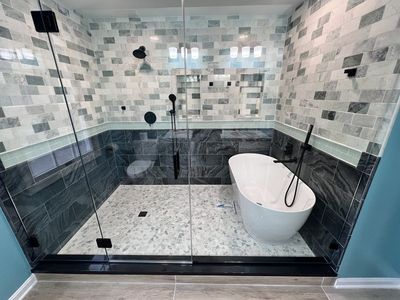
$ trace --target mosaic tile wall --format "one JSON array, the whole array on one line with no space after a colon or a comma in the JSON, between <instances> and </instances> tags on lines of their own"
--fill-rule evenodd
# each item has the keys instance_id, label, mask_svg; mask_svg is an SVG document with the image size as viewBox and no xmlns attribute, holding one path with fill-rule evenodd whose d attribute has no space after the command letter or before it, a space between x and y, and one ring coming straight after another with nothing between
<instances>
[{"instance_id":1,"label":"mosaic tile wall","mask_svg":"<svg viewBox=\"0 0 400 300\"><path fill-rule=\"evenodd\" d=\"M276 116L278 121L306 130L308 123L316 123L315 133L319 135L362 151L378 154L400 94L399 84L400 44L400 2L396 0L307 0L300 5L289 19L288 31L285 48L281 95ZM358 68L354 78L348 78L344 71L349 68Z\"/></svg>"},{"instance_id":2,"label":"mosaic tile wall","mask_svg":"<svg viewBox=\"0 0 400 300\"><path fill-rule=\"evenodd\" d=\"M376 156L364 152L357 168L314 148L310 150L306 152L301 172L300 177L314 192L316 196L316 204L310 216L300 232L305 241L316 255L326 257L336 269L339 265L358 215L361 208L379 160ZM271 155L279 159L287 159L298 156L302 142L274 129L271 148ZM285 155L284 150L288 144L293 145L293 153ZM295 164L286 164L294 173Z\"/></svg>"},{"instance_id":3,"label":"mosaic tile wall","mask_svg":"<svg viewBox=\"0 0 400 300\"><path fill-rule=\"evenodd\" d=\"M94 212L90 192L84 177L84 172L76 144L72 144L40 157L3 170L0 166L0 205L8 219L28 259L32 262L48 254L55 254L84 223ZM81 141L80 146L88 178L96 206L99 207L119 185L119 181L110 133L109 131ZM18 217L17 210L30 236L36 236L39 242L39 247L30 247L27 236Z\"/></svg>"}]
</instances>

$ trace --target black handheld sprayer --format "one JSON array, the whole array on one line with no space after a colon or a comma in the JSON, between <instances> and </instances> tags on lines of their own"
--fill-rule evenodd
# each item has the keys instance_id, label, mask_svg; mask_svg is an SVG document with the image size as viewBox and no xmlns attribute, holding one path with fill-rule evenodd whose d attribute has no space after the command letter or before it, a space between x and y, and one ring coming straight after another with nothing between
<instances>
[{"instance_id":1,"label":"black handheld sprayer","mask_svg":"<svg viewBox=\"0 0 400 300\"><path fill-rule=\"evenodd\" d=\"M302 144L301 149L300 157L298 161L297 160L297 165L295 171L288 187L286 191L284 200L287 207L292 207L294 204L296 199L300 178L301 170L304 158L305 153L306 151L311 149L311 145L309 145L309 142L313 129L314 126L310 124L306 138L304 143ZM295 179L296 179L296 182L294 194L291 202L289 204L288 201L288 197L289 191Z\"/></svg>"}]
</instances>

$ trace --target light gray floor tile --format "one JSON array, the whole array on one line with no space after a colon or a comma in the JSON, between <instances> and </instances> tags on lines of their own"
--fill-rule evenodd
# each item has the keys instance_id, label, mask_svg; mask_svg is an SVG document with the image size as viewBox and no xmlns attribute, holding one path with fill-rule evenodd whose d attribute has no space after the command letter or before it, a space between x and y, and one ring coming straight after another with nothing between
<instances>
[{"instance_id":1,"label":"light gray floor tile","mask_svg":"<svg viewBox=\"0 0 400 300\"><path fill-rule=\"evenodd\" d=\"M177 284L175 295L175 300L196 300L205 299L220 300L253 299L251 300L260 299L289 300L290 299L303 300L315 300L319 299L326 300L328 299L323 291L320 287L295 287L287 286L283 287L259 286L244 286L210 285Z\"/></svg>"},{"instance_id":2,"label":"light gray floor tile","mask_svg":"<svg viewBox=\"0 0 400 300\"><path fill-rule=\"evenodd\" d=\"M150 300L155 299L161 300L166 299L173 299L174 291L174 284L149 284L113 283L63 282L39 282L29 293L23 300L56 300L86 299L107 300L111 299L126 300L137 299L141 300L148 299Z\"/></svg>"},{"instance_id":3,"label":"light gray floor tile","mask_svg":"<svg viewBox=\"0 0 400 300\"><path fill-rule=\"evenodd\" d=\"M400 290L390 289L339 289L332 287L323 287L323 288L330 300L400 300Z\"/></svg>"},{"instance_id":4,"label":"light gray floor tile","mask_svg":"<svg viewBox=\"0 0 400 300\"><path fill-rule=\"evenodd\" d=\"M184 275L176 275L176 282L179 283L206 284L215 284L256 285L295 285L320 286L322 282L322 277L301 277L279 276L204 276L200 275L196 276Z\"/></svg>"}]
</instances>

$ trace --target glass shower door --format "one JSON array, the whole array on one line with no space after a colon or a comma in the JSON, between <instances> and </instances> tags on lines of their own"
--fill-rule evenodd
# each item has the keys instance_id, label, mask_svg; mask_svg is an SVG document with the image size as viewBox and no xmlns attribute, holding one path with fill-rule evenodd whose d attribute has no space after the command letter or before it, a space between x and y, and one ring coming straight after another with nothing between
<instances>
[{"instance_id":1,"label":"glass shower door","mask_svg":"<svg viewBox=\"0 0 400 300\"><path fill-rule=\"evenodd\" d=\"M97 212L89 218L70 239L61 253L66 254L73 253L78 245L93 245L92 241L96 239L94 232L100 222L104 237L111 240L112 247L107 249L110 260L152 261L163 260L191 261L190 205L188 172L189 148L186 117L185 78L184 55L181 51L184 33L181 2L177 1L169 7L145 8L127 9L122 13L115 7L92 14L88 11L75 11L45 0L46 5L55 10L62 34L50 34L65 88L63 92L70 106L71 116L79 143L86 172L80 182L88 181Z\"/></svg>"},{"instance_id":2,"label":"glass shower door","mask_svg":"<svg viewBox=\"0 0 400 300\"><path fill-rule=\"evenodd\" d=\"M88 162L90 158L81 155L84 147L81 143L77 143L62 89L58 69L53 58L52 45L43 27L37 32L32 17L42 19L41 9L55 11L57 15L61 14L53 1L50 7L42 3L33 1L28 2L18 0L2 5L0 64L2 76L0 81L2 90L0 116L1 124L0 145L0 191L1 205L25 253L32 264L47 255L62 253L71 237L77 232L83 223L95 213L91 192L84 178L83 162ZM100 254L100 261L106 253L103 249L90 246L97 243L95 239L101 237L101 232L97 223L91 233L95 238L82 244L76 244L68 254ZM66 68L59 68L64 77L69 75ZM60 33L50 33L50 35L60 35ZM59 20L60 29L63 22Z\"/></svg>"}]
</instances>

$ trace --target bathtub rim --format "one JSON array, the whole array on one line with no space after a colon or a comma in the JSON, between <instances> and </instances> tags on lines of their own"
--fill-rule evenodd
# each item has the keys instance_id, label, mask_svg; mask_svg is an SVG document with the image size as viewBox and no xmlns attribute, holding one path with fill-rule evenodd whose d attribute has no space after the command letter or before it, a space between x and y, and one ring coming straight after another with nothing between
<instances>
[{"instance_id":1,"label":"bathtub rim","mask_svg":"<svg viewBox=\"0 0 400 300\"><path fill-rule=\"evenodd\" d=\"M272 208L258 205L258 204L248 198L242 191L237 183L237 181L235 178L236 185L241 195L254 205L258 206L257 207L265 209L279 213L291 213L289 214L298 213L303 213L313 209L316 203L316 196L313 190L300 178L300 181L312 192L313 198L312 204L304 209L301 210L289 211L277 209ZM273 160L277 159L269 155L256 153L239 153L229 158L228 163L230 171L233 176L235 176L233 171L232 170L231 166L231 162L235 158L241 156L256 156L266 158L271 158L269 159ZM283 164L282 165L286 170L292 174L294 174L292 171Z\"/></svg>"}]
</instances>

